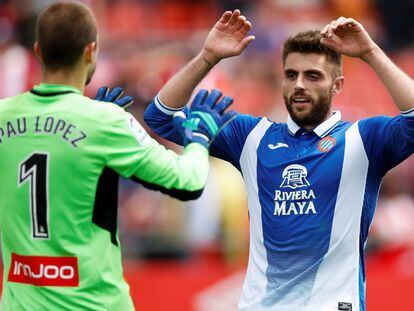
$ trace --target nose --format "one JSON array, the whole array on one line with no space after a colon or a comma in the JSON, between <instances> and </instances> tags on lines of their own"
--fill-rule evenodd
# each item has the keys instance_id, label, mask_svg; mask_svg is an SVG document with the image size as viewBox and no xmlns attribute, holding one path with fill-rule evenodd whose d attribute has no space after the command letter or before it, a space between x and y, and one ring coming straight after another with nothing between
<instances>
[{"instance_id":1,"label":"nose","mask_svg":"<svg viewBox=\"0 0 414 311\"><path fill-rule=\"evenodd\" d=\"M299 75L296 80L295 85L295 91L300 90L304 90L305 88L303 79L301 75Z\"/></svg>"}]
</instances>

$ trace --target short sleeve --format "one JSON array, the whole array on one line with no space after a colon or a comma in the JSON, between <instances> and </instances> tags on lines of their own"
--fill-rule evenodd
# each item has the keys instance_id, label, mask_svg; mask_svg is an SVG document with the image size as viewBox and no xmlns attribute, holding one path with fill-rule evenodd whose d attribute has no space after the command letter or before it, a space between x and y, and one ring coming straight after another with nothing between
<instances>
[{"instance_id":1,"label":"short sleeve","mask_svg":"<svg viewBox=\"0 0 414 311\"><path fill-rule=\"evenodd\" d=\"M374 163L378 170L383 174L397 165L410 156L414 151L414 115L403 113L400 115L392 118L383 116L365 119L358 122L360 131L368 157L371 163Z\"/></svg>"}]
</instances>

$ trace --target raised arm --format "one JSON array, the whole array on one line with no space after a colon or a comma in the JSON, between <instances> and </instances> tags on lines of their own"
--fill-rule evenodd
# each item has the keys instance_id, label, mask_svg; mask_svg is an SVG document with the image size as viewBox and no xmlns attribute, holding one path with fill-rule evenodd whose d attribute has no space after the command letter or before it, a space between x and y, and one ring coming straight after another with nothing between
<instances>
[{"instance_id":1,"label":"raised arm","mask_svg":"<svg viewBox=\"0 0 414 311\"><path fill-rule=\"evenodd\" d=\"M203 47L200 53L174 76L167 83L161 90L159 94L160 101L165 105L171 108L180 108L187 104L194 89L210 70L222 59L238 55L243 51L252 40L254 40L254 36L247 36L252 26L250 22L242 15L238 9L234 11L226 11L210 31L206 39Z\"/></svg>"},{"instance_id":2,"label":"raised arm","mask_svg":"<svg viewBox=\"0 0 414 311\"><path fill-rule=\"evenodd\" d=\"M362 25L358 22L351 18L340 17L336 20L326 25L322 31L323 36L322 43L340 53L352 57L357 57L361 59L371 66L385 86L393 99L396 105L400 111L407 111L414 108L414 83L412 79L394 64L371 38Z\"/></svg>"}]
</instances>

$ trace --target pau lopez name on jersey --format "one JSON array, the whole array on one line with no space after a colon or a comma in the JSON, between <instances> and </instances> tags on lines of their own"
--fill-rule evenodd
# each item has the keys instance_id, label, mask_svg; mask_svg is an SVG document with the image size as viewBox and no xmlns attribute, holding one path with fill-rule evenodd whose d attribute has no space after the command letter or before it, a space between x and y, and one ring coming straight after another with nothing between
<instances>
[{"instance_id":1,"label":"pau lopez name on jersey","mask_svg":"<svg viewBox=\"0 0 414 311\"><path fill-rule=\"evenodd\" d=\"M282 176L282 182L280 186L283 190L275 190L275 196L274 201L275 203L274 216L282 216L310 214L316 214L316 209L313 200L316 198L313 189L298 189L301 188L307 188L311 185L307 179L307 170L304 166L297 164L288 165L283 171Z\"/></svg>"},{"instance_id":2,"label":"pau lopez name on jersey","mask_svg":"<svg viewBox=\"0 0 414 311\"><path fill-rule=\"evenodd\" d=\"M0 124L0 144L4 143L6 139L10 139L16 136L24 135L30 133L31 135L42 134L52 134L60 137L74 147L78 147L78 144L87 137L86 133L79 129L73 124L60 118L56 118L51 116L38 116L34 118L35 119L23 117L8 121L4 124Z\"/></svg>"}]
</instances>

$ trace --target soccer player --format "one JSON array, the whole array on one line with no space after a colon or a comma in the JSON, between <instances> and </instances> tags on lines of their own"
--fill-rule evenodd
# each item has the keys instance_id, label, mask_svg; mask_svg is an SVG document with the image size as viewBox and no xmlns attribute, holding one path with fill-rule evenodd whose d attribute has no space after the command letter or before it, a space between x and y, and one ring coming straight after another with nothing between
<instances>
[{"instance_id":1,"label":"soccer player","mask_svg":"<svg viewBox=\"0 0 414 311\"><path fill-rule=\"evenodd\" d=\"M115 105L92 100L82 95L86 84L92 76L98 51L97 44L97 27L93 14L85 5L75 2L50 4L38 17L35 51L43 66L42 83L28 92L0 101L0 169L2 176L0 187L0 218L4 272L1 310L134 310L129 288L123 277L117 226L117 187L118 175L133 179L152 189L156 189L181 199L196 199L201 193L206 180L208 168L208 145L231 115L221 112L233 101L226 97L215 106L203 101L197 101L193 116L185 120L177 119L177 129L183 136L185 148L182 157L167 150L150 137L134 117ZM127 97L117 99L118 89L108 94L102 88L97 98L106 101L115 100L121 107L131 100Z\"/></svg>"},{"instance_id":2,"label":"soccer player","mask_svg":"<svg viewBox=\"0 0 414 311\"><path fill-rule=\"evenodd\" d=\"M381 181L386 172L414 153L414 82L391 61L371 38L362 25L353 19L341 17L325 26L322 31L312 30L297 34L287 39L283 47L283 87L284 101L289 114L287 123L274 123L263 117L239 115L220 133L211 146L211 155L229 161L242 173L247 188L250 222L250 250L248 266L239 304L239 310L323 311L346 310L365 310L365 288L364 247L376 205ZM159 135L181 144L180 137L171 128L171 111L181 109L185 113L192 111L184 106L193 88L220 59L238 54L229 47L235 47L245 36L251 25L244 23L245 18L237 11L225 13L208 35L201 53L170 80L150 105L144 115L146 123ZM401 114L393 118L384 116L365 119L353 123L342 121L340 111L332 111L332 98L342 90L344 83L341 67L341 55L359 58L373 68L392 97ZM215 91L210 96L219 98L221 92Z\"/></svg>"}]
</instances>

